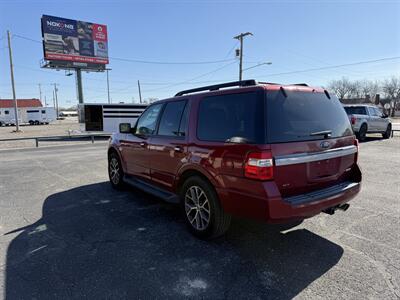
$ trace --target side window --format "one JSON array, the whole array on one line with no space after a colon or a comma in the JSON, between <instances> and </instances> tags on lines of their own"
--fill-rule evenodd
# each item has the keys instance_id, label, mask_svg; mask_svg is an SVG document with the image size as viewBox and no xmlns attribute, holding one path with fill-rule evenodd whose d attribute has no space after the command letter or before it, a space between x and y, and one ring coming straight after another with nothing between
<instances>
[{"instance_id":1,"label":"side window","mask_svg":"<svg viewBox=\"0 0 400 300\"><path fill-rule=\"evenodd\" d=\"M8 115L9 113L8 109L7 111L6 109L5 114Z\"/></svg>"},{"instance_id":2,"label":"side window","mask_svg":"<svg viewBox=\"0 0 400 300\"><path fill-rule=\"evenodd\" d=\"M369 112L370 116L377 116L376 113L375 109L372 107L368 107Z\"/></svg>"},{"instance_id":3,"label":"side window","mask_svg":"<svg viewBox=\"0 0 400 300\"><path fill-rule=\"evenodd\" d=\"M44 114L47 112L44 110L42 110L41 113Z\"/></svg>"},{"instance_id":4,"label":"side window","mask_svg":"<svg viewBox=\"0 0 400 300\"><path fill-rule=\"evenodd\" d=\"M154 133L157 123L158 116L162 107L163 104L156 104L151 106L140 116L140 117L137 123L135 132L136 134L145 135L150 135Z\"/></svg>"},{"instance_id":5,"label":"side window","mask_svg":"<svg viewBox=\"0 0 400 300\"><path fill-rule=\"evenodd\" d=\"M248 141L248 143L262 143L264 137L263 114L263 98L260 93L253 92L248 93L230 94L206 97L200 101L197 129L197 136L200 140L211 141L225 142L229 139L235 137L239 137Z\"/></svg>"},{"instance_id":6,"label":"side window","mask_svg":"<svg viewBox=\"0 0 400 300\"><path fill-rule=\"evenodd\" d=\"M180 125L183 113L186 105L186 101L176 101L167 103L162 115L160 121L158 132L159 135L168 136L181 136L180 131Z\"/></svg>"},{"instance_id":7,"label":"side window","mask_svg":"<svg viewBox=\"0 0 400 300\"><path fill-rule=\"evenodd\" d=\"M378 108L374 108L376 116L380 117L384 116L383 115L380 109Z\"/></svg>"}]
</instances>

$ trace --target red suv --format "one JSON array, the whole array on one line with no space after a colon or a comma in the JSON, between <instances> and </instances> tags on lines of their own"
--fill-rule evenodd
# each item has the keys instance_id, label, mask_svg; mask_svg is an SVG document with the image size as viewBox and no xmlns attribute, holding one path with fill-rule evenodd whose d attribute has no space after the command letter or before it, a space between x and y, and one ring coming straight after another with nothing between
<instances>
[{"instance_id":1,"label":"red suv","mask_svg":"<svg viewBox=\"0 0 400 300\"><path fill-rule=\"evenodd\" d=\"M345 111L336 97L323 89L310 87L305 84L284 85L246 80L181 91L172 98L155 102L146 109L132 128L130 123L120 124L120 132L113 135L110 140L108 155L110 181L113 187L120 188L126 183L144 190L169 202L180 203L188 227L193 234L202 238L219 236L228 229L232 215L262 220L271 223L282 223L296 221L311 217L322 212L332 214L338 209L345 210L350 206L346 203L360 191L361 173L357 164L358 144Z\"/></svg>"}]
</instances>

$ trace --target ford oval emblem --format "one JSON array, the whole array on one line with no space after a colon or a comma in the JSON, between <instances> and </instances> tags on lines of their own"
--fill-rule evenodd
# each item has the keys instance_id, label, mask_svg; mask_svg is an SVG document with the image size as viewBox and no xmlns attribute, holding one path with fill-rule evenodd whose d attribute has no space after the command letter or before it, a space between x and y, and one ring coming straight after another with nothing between
<instances>
[{"instance_id":1,"label":"ford oval emblem","mask_svg":"<svg viewBox=\"0 0 400 300\"><path fill-rule=\"evenodd\" d=\"M320 147L325 149L330 147L330 142L326 141L324 141L320 143Z\"/></svg>"}]
</instances>

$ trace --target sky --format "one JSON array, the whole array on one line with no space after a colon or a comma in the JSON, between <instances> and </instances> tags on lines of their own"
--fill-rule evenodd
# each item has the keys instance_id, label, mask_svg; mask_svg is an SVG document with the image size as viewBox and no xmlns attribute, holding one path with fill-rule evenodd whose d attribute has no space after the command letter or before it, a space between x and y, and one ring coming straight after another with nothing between
<instances>
[{"instance_id":1,"label":"sky","mask_svg":"<svg viewBox=\"0 0 400 300\"><path fill-rule=\"evenodd\" d=\"M244 68L270 62L244 71L244 79L284 83L306 83L316 86L326 86L330 80L346 77L352 80L364 79L383 80L393 75L400 76L400 1L339 1L328 0L239 1L206 0L170 1L110 1L98 0L42 1L0 0L0 99L11 98L12 94L6 34L6 29L11 31L17 98L39 98L39 83L42 88L42 100L52 105L52 84L57 82L60 106L68 107L77 104L75 76L66 76L65 72L39 68L43 55L41 40L40 18L44 14L108 25L110 82L110 95L113 103L126 103L139 102L137 80L141 81L142 98L168 98L181 90L238 79L239 65L234 53L239 44L233 37L242 32L254 33L244 39ZM83 73L84 100L88 103L107 101L106 73ZM139 63L128 60L141 60L153 63Z\"/></svg>"}]
</instances>

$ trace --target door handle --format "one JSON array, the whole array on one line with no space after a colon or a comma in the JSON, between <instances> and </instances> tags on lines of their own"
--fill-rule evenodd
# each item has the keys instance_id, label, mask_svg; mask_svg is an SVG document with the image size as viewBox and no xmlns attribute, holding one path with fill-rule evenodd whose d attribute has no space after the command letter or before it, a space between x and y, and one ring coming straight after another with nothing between
<instances>
[{"instance_id":1,"label":"door handle","mask_svg":"<svg viewBox=\"0 0 400 300\"><path fill-rule=\"evenodd\" d=\"M175 152L183 152L183 148L180 146L175 146L174 149Z\"/></svg>"}]
</instances>

